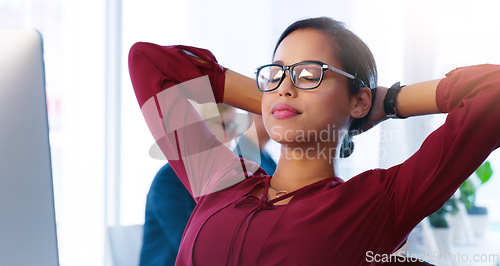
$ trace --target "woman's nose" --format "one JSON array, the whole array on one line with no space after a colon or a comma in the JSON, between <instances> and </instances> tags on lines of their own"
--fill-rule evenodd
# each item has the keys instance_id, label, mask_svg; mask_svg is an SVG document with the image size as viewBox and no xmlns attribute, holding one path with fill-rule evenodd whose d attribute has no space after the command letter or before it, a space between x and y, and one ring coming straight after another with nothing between
<instances>
[{"instance_id":1,"label":"woman's nose","mask_svg":"<svg viewBox=\"0 0 500 266\"><path fill-rule=\"evenodd\" d=\"M289 74L290 75L286 75L282 83L281 83L277 89L278 93L280 96L291 97L296 97L298 88L296 88L291 79L291 75Z\"/></svg>"}]
</instances>

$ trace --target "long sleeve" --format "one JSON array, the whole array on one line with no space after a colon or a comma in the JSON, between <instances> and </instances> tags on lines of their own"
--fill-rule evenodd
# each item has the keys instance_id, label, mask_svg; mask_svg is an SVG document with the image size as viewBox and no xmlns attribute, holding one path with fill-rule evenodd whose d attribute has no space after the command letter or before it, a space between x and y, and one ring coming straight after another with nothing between
<instances>
[{"instance_id":1,"label":"long sleeve","mask_svg":"<svg viewBox=\"0 0 500 266\"><path fill-rule=\"evenodd\" d=\"M450 72L438 85L436 99L439 109L443 112L449 112L446 122L426 139L419 150L411 157L403 163L387 170L382 175L382 181L386 189L388 198L394 203L394 215L395 237L400 238L405 237L419 221L441 207L444 203L487 157L494 150L500 145L500 74L500 66L490 65L481 65L464 68L460 68Z\"/></svg>"},{"instance_id":2,"label":"long sleeve","mask_svg":"<svg viewBox=\"0 0 500 266\"><path fill-rule=\"evenodd\" d=\"M190 101L200 104L222 103L224 88L224 68L220 66L209 51L197 48L184 46L160 46L149 43L137 43L130 49L129 60L129 69L132 82L138 101L149 128L155 140L178 176L195 200L202 196L227 188L245 179L249 174L257 170L258 166L249 162L244 163L216 138L207 127L204 121L195 110ZM203 59L203 63L196 58Z\"/></svg>"}]
</instances>

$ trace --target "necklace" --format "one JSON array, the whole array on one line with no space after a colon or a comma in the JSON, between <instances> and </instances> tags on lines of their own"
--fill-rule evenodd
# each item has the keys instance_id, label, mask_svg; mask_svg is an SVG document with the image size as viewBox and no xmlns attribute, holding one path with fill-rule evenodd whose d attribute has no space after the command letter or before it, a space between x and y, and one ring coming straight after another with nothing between
<instances>
[{"instance_id":1,"label":"necklace","mask_svg":"<svg viewBox=\"0 0 500 266\"><path fill-rule=\"evenodd\" d=\"M275 198L278 198L284 195L288 194L288 191L284 190L280 190L274 187L271 183L271 181L269 181L270 188L271 188L276 191L275 196Z\"/></svg>"}]
</instances>

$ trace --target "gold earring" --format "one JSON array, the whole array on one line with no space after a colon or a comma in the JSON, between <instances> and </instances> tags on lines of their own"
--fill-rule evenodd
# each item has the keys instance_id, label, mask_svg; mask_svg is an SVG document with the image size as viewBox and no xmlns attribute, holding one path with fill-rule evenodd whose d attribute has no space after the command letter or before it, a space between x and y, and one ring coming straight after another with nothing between
<instances>
[{"instance_id":1,"label":"gold earring","mask_svg":"<svg viewBox=\"0 0 500 266\"><path fill-rule=\"evenodd\" d=\"M358 113L358 110L356 110L354 111L355 115L358 115L359 111Z\"/></svg>"}]
</instances>

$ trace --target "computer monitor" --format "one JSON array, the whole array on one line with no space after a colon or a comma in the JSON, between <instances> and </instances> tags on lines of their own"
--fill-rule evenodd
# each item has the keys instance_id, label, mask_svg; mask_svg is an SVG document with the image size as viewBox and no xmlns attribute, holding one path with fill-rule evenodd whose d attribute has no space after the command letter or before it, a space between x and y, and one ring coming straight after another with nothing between
<instances>
[{"instance_id":1,"label":"computer monitor","mask_svg":"<svg viewBox=\"0 0 500 266\"><path fill-rule=\"evenodd\" d=\"M34 30L0 30L0 265L7 266L58 265L58 258L54 203L49 142L42 42L41 34Z\"/></svg>"}]
</instances>

